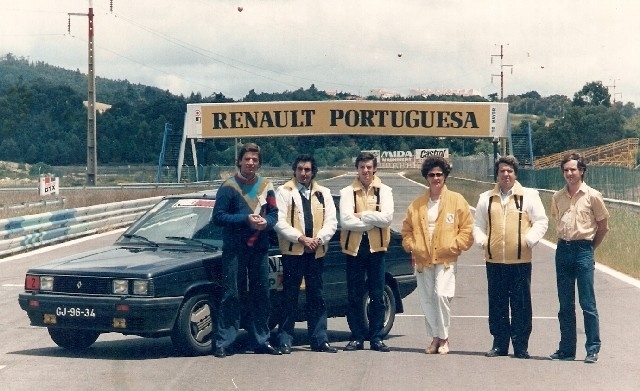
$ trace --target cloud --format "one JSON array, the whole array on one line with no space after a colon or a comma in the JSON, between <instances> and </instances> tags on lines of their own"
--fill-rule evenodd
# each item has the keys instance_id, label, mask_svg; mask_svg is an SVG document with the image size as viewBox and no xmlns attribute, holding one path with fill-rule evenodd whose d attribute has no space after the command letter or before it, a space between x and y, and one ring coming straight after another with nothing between
<instances>
[{"instance_id":1,"label":"cloud","mask_svg":"<svg viewBox=\"0 0 640 391\"><path fill-rule=\"evenodd\" d=\"M640 58L629 45L640 32L634 17L640 13L640 4L630 0L597 1L587 0L577 4L568 0L540 0L536 2L449 0L432 1L406 0L389 1L289 0L182 0L178 2L165 0L114 0L113 13L109 9L109 0L92 0L95 16L96 71L99 76L152 85L186 95L194 91L207 95L217 91L237 99L254 89L258 92L277 92L315 85L319 89L343 91L366 95L371 88L384 88L407 94L411 88L464 88L480 90L484 95L499 92L501 82L494 75L504 72L505 94L519 94L534 90L543 95L562 94L570 96L588 82L600 80L606 85L616 84L615 94L618 100L640 102L640 85L637 74ZM89 0L32 0L22 3L0 0L0 37L2 50L37 61L87 72L87 18L71 15L71 34L67 34L68 12L87 13ZM503 48L502 69L498 56L501 44Z\"/></svg>"}]
</instances>

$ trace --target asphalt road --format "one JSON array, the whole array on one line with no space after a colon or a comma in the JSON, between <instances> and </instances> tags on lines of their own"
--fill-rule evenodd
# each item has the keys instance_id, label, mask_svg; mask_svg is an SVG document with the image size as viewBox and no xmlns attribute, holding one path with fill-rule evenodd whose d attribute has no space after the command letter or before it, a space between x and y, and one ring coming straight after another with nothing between
<instances>
[{"instance_id":1,"label":"asphalt road","mask_svg":"<svg viewBox=\"0 0 640 391\"><path fill-rule=\"evenodd\" d=\"M118 233L109 233L0 260L0 390L201 390L274 390L278 389L339 390L569 390L637 390L640 365L635 355L640 348L640 282L619 278L599 269L596 273L596 289L603 345L599 363L592 365L582 363L584 338L581 313L578 318L578 359L573 362L552 362L546 357L556 349L558 340L557 303L553 262L554 248L552 244L542 243L535 249L532 287L534 319L529 351L533 358L524 361L510 357L486 358L482 354L492 346L488 330L485 268L480 249L475 248L463 254L459 261L457 291L452 307L453 316L450 337L451 352L445 356L423 354L427 344L423 318L415 292L405 299L405 313L398 315L387 342L393 351L388 354L368 350L333 354L311 352L307 343L305 324L298 323L293 353L287 356L240 354L222 359L211 357L182 357L175 352L168 338L146 339L115 334L104 335L84 354L74 354L59 348L51 341L46 330L29 326L28 317L18 306L17 297L22 288L25 270L54 258L112 243ZM393 187L396 206L394 226L399 226L409 201L423 191L421 187L396 175L381 174L383 181ZM331 344L342 348L350 337L345 318L331 318L329 322ZM324 183L336 190L350 182L351 178L337 178ZM604 240L614 240L612 235Z\"/></svg>"}]
</instances>

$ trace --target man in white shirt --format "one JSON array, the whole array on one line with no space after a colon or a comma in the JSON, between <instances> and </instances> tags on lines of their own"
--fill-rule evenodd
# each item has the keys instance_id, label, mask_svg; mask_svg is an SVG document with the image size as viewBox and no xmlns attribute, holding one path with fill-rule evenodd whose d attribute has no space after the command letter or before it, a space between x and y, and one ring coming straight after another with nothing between
<instances>
[{"instance_id":1,"label":"man in white shirt","mask_svg":"<svg viewBox=\"0 0 640 391\"><path fill-rule=\"evenodd\" d=\"M544 235L548 226L548 220L541 200L537 190L524 187L517 181L518 160L512 156L503 156L497 160L494 167L498 181L493 189L481 194L476 208L473 234L475 242L485 250L486 269L488 285L489 317L489 328L493 338L492 348L484 354L488 357L507 356L510 341L516 358L529 359L528 343L532 328L531 284L532 258L532 249Z\"/></svg>"},{"instance_id":2,"label":"man in white shirt","mask_svg":"<svg viewBox=\"0 0 640 391\"><path fill-rule=\"evenodd\" d=\"M302 154L297 157L293 163L294 178L278 188L276 195L276 200L278 207L278 221L274 228L278 234L283 266L283 314L279 329L280 351L284 354L291 353L294 327L297 318L299 290L303 277L305 282L307 323L309 339L312 351L336 353L337 349L329 344L327 334L327 312L323 294L323 276L324 256L328 248L329 242L337 229L336 207L329 189L318 184L314 179L317 173L317 163L311 155Z\"/></svg>"}]
</instances>

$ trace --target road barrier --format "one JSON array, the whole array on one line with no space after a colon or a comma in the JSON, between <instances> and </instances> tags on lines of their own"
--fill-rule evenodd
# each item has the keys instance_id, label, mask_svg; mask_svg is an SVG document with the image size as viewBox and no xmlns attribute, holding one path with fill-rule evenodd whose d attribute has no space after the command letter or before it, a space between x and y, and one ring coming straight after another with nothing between
<instances>
[{"instance_id":1,"label":"road barrier","mask_svg":"<svg viewBox=\"0 0 640 391\"><path fill-rule=\"evenodd\" d=\"M73 209L68 209L0 220L0 258L39 247L128 226L164 197L158 196L149 198L104 204ZM275 187L284 183L290 178L272 177L270 179ZM159 185L141 184L135 184L127 188L143 188ZM161 187L169 187L184 188L186 184L162 184ZM212 188L217 188L222 181L212 181Z\"/></svg>"},{"instance_id":2,"label":"road barrier","mask_svg":"<svg viewBox=\"0 0 640 391\"><path fill-rule=\"evenodd\" d=\"M19 203L11 204L0 204L0 208L6 213L12 210L22 209L39 208L45 208L45 211L50 205L59 206L64 206L67 198L61 197L62 198L48 199L42 199L38 201L27 201Z\"/></svg>"},{"instance_id":3,"label":"road barrier","mask_svg":"<svg viewBox=\"0 0 640 391\"><path fill-rule=\"evenodd\" d=\"M20 217L16 217L0 220L0 257L11 255L38 247L110 230L125 227L129 225L159 201L163 196L91 206L74 209L68 209Z\"/></svg>"}]
</instances>

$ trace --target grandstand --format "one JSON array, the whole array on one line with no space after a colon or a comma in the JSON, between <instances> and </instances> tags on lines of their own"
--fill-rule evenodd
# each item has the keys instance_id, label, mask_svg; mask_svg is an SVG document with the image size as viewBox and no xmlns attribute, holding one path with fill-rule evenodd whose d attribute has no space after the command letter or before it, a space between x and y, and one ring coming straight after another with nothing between
<instances>
[{"instance_id":1,"label":"grandstand","mask_svg":"<svg viewBox=\"0 0 640 391\"><path fill-rule=\"evenodd\" d=\"M630 138L599 146L562 152L535 158L534 161L534 169L540 169L554 167L558 167L563 157L569 152L579 152L585 159L590 166L617 166L630 168L634 168L636 165L639 141L639 138Z\"/></svg>"}]
</instances>

